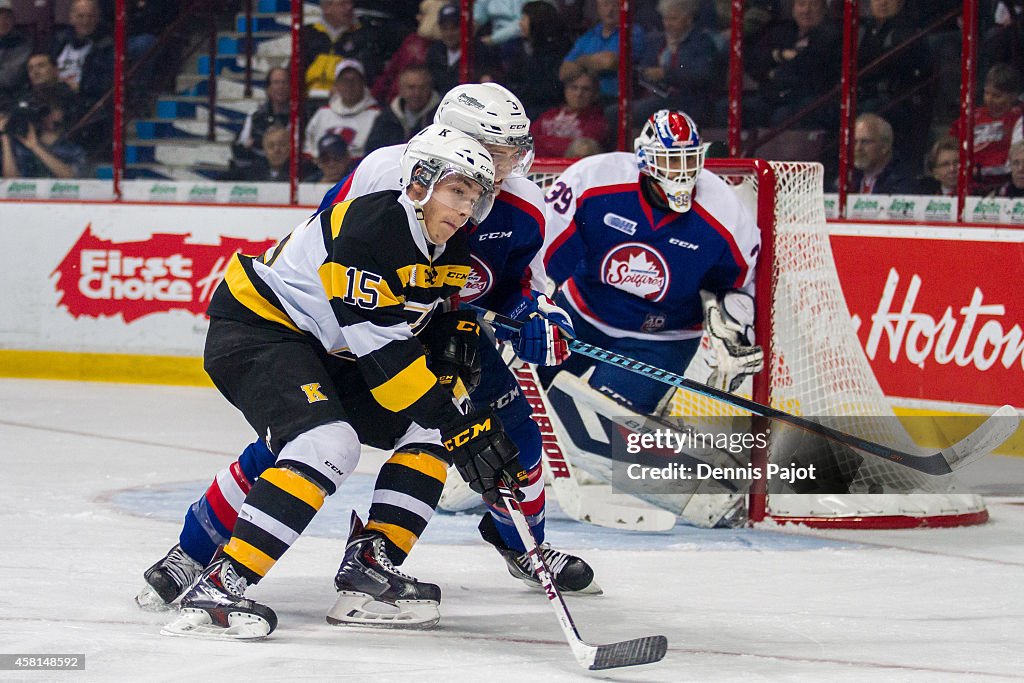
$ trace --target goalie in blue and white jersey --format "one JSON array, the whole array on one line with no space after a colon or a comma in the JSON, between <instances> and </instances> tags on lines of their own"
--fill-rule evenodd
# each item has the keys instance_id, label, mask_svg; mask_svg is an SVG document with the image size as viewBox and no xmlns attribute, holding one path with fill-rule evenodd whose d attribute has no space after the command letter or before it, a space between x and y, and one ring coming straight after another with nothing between
<instances>
[{"instance_id":1,"label":"goalie in blue and white jersey","mask_svg":"<svg viewBox=\"0 0 1024 683\"><path fill-rule=\"evenodd\" d=\"M660 109L648 119L635 143L635 153L615 152L591 156L574 163L559 176L545 198L547 225L544 259L548 275L560 286L554 300L569 312L579 339L682 375L697 351L705 328L708 333L707 361L714 371L709 383L733 391L746 376L762 367L762 351L752 343L754 269L760 245L760 232L753 218L724 181L703 167L708 144L702 141L695 122L685 113ZM653 414L667 395L665 385L608 365L597 364L588 384L638 413ZM574 356L559 368L581 376L592 362L587 358ZM545 367L540 373L547 382L558 372Z\"/></svg>"}]
</instances>

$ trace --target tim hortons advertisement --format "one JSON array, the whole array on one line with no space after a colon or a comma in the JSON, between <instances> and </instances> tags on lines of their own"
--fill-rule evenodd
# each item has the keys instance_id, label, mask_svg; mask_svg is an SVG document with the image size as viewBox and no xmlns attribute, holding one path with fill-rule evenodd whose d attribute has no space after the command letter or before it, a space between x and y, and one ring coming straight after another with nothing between
<instances>
[{"instance_id":1,"label":"tim hortons advertisement","mask_svg":"<svg viewBox=\"0 0 1024 683\"><path fill-rule=\"evenodd\" d=\"M970 240L972 229L931 229L928 239L871 235L833 234L832 244L840 280L861 343L884 392L891 397L985 405L1018 404L1024 392L1024 302L1017 291L1019 275L1024 271L1024 234L1013 230L975 231L986 239Z\"/></svg>"}]
</instances>

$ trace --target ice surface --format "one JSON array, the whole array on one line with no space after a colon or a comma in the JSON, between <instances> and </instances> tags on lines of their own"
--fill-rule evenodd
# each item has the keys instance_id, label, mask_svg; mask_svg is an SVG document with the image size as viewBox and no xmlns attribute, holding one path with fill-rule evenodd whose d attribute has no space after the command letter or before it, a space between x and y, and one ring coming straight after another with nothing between
<instances>
[{"instance_id":1,"label":"ice surface","mask_svg":"<svg viewBox=\"0 0 1024 683\"><path fill-rule=\"evenodd\" d=\"M211 389L17 380L0 381L0 653L85 653L85 672L0 672L0 680L123 681L317 680L402 681L556 680L719 681L906 681L1019 680L1024 678L1024 600L1018 584L1024 564L1024 509L1019 498L989 498L992 523L978 528L881 532L798 532L775 528L709 531L680 527L665 533L629 534L570 522L553 505L548 514L548 539L585 557L594 566L605 596L567 600L584 638L595 644L660 633L669 637L669 652L661 664L588 674L575 663L545 598L510 579L499 556L477 538L473 516L436 516L404 569L443 588L442 623L425 633L331 627L325 621L350 506L365 512L381 455L368 452L359 470L329 502L309 530L251 594L276 609L281 626L268 640L256 643L204 642L158 635L170 615L143 613L132 603L144 569L173 545L185 507L253 436L236 412ZM993 490L1005 490L1010 477L1024 480L1024 461L1003 458Z\"/></svg>"}]
</instances>

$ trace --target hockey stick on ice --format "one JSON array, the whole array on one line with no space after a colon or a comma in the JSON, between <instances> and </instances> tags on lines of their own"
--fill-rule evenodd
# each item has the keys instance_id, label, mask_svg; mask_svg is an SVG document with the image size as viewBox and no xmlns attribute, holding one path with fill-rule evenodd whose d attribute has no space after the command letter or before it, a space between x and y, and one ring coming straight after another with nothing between
<instances>
[{"instance_id":1,"label":"hockey stick on ice","mask_svg":"<svg viewBox=\"0 0 1024 683\"><path fill-rule=\"evenodd\" d=\"M583 666L591 670L600 670L652 663L662 660L667 651L667 638L662 635L649 636L609 644L593 645L582 640L560 592L553 581L552 576L543 559L528 523L510 487L506 485L499 487L499 492L526 550L536 574L555 613L567 641L577 661Z\"/></svg>"},{"instance_id":2,"label":"hockey stick on ice","mask_svg":"<svg viewBox=\"0 0 1024 683\"><path fill-rule=\"evenodd\" d=\"M571 351L672 386L705 396L758 415L786 423L862 451L929 475L946 475L982 457L1004 442L1017 430L1020 418L1015 408L1006 404L1000 408L973 432L959 442L929 455L915 455L867 440L715 388L680 375L572 338L567 335ZM465 306L475 309L484 321L511 331L520 330L522 322L466 303Z\"/></svg>"},{"instance_id":3,"label":"hockey stick on ice","mask_svg":"<svg viewBox=\"0 0 1024 683\"><path fill-rule=\"evenodd\" d=\"M653 507L640 507L615 504L608 500L596 501L584 494L573 467L568 449L571 440L567 439L557 415L549 404L533 366L525 364L512 371L534 408L534 418L540 428L543 443L542 454L544 466L561 509L571 518L604 527L642 531L664 531L672 528L676 522L676 516L671 512Z\"/></svg>"}]
</instances>

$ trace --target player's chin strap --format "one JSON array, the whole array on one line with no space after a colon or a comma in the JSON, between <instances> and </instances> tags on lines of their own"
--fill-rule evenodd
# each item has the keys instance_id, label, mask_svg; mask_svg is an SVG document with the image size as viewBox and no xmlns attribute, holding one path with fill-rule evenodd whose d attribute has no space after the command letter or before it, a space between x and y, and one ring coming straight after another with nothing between
<instances>
[{"instance_id":1,"label":"player's chin strap","mask_svg":"<svg viewBox=\"0 0 1024 683\"><path fill-rule=\"evenodd\" d=\"M653 380L710 398L754 414L788 424L858 450L926 474L939 476L948 474L986 455L1007 440L1017 430L1021 417L1013 406L1003 405L973 432L959 442L929 455L920 455L903 451L858 437L827 426L716 388L657 367L572 338L568 345L571 351L643 376ZM518 329L522 323L501 314L464 303L465 307L474 308L485 322L512 330Z\"/></svg>"}]
</instances>

